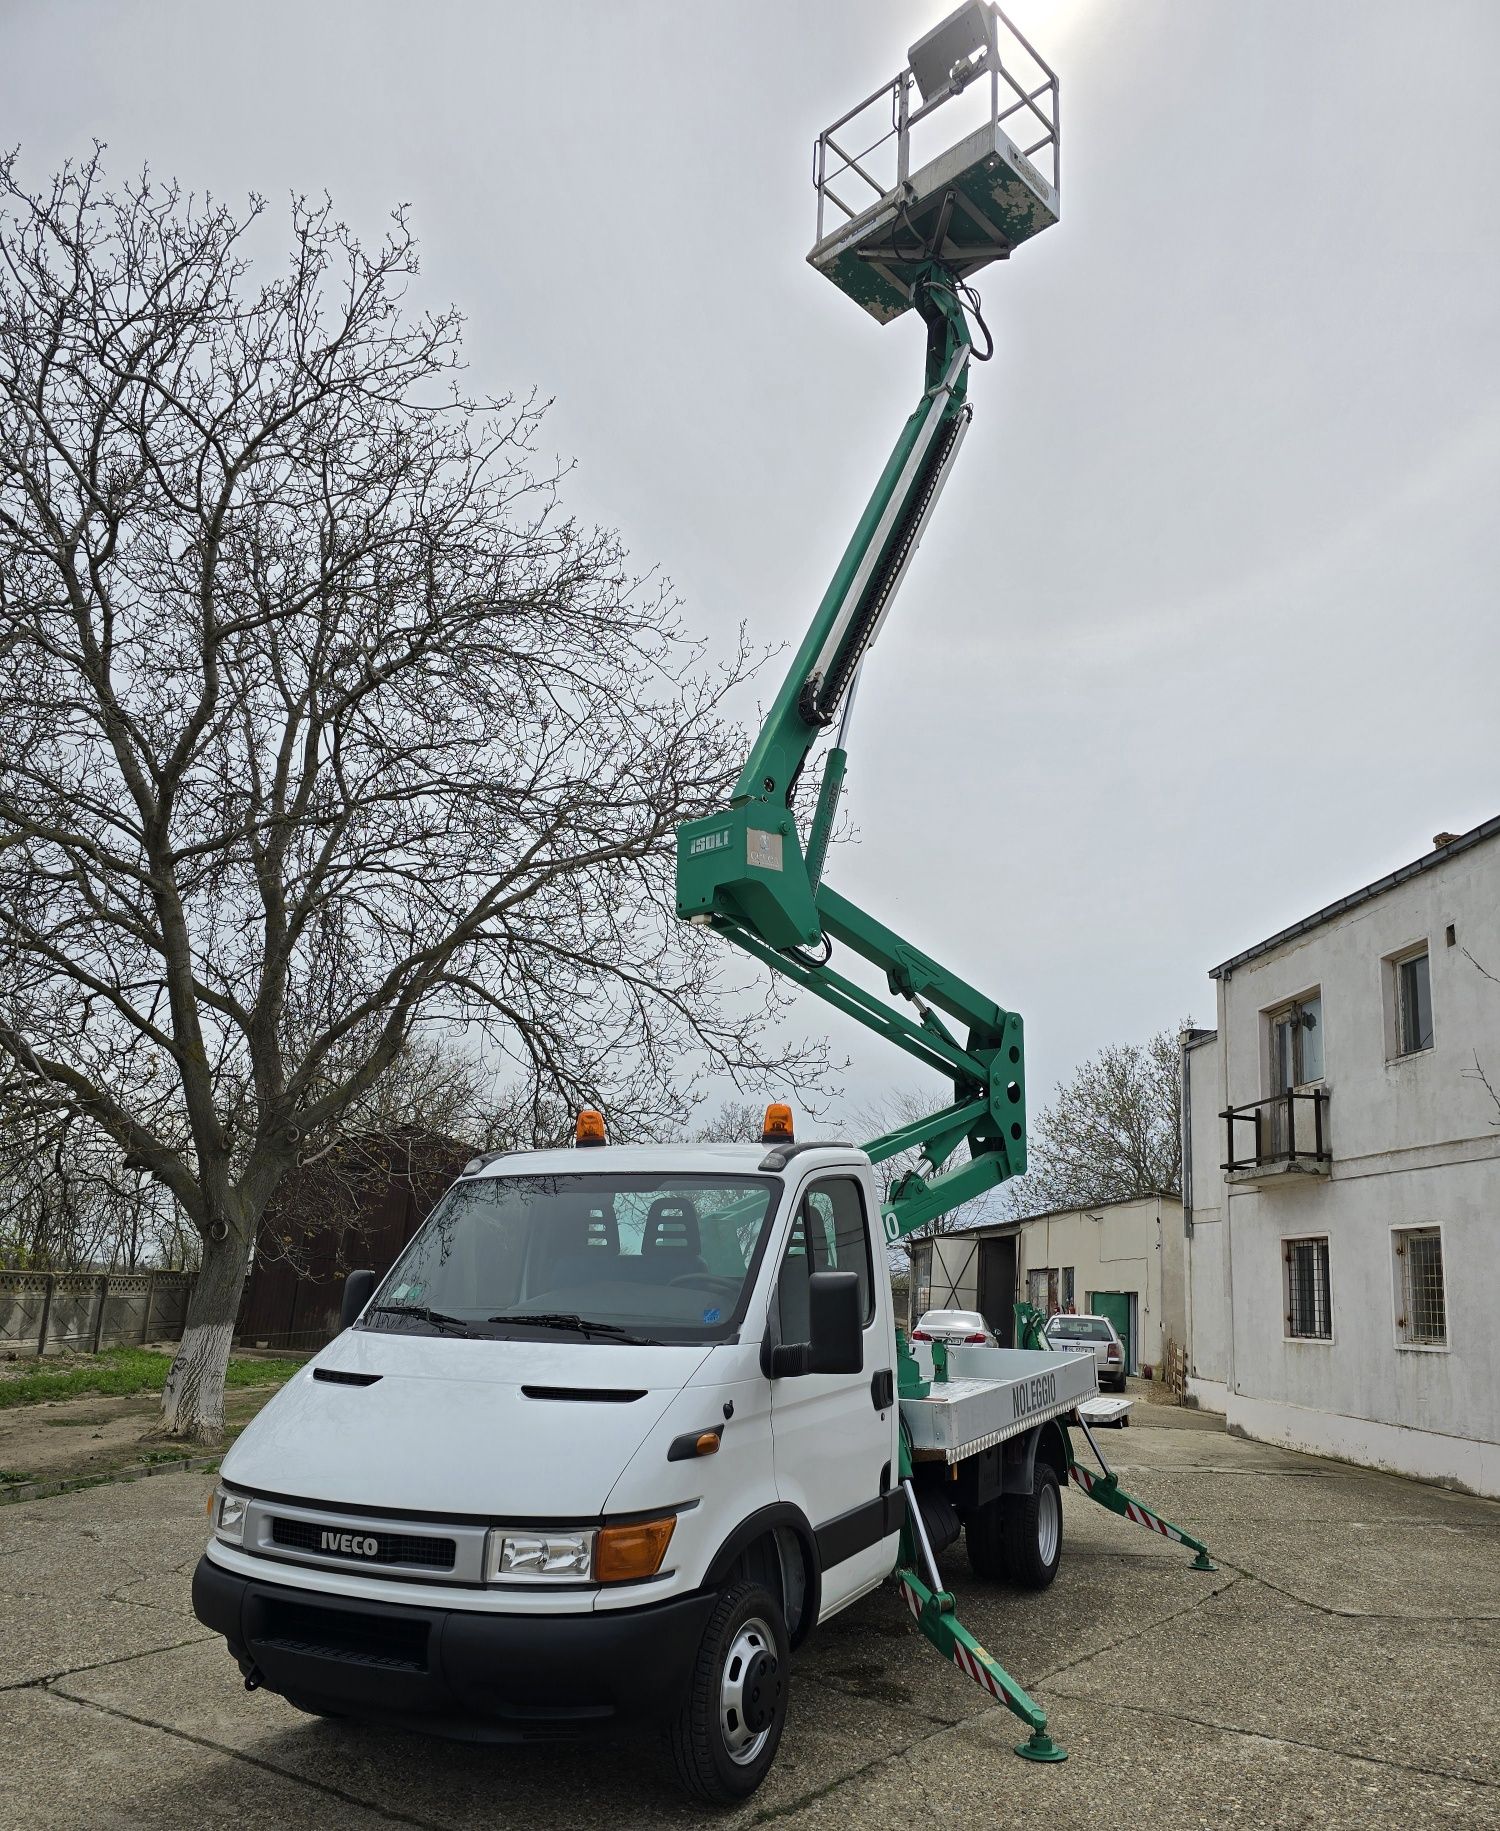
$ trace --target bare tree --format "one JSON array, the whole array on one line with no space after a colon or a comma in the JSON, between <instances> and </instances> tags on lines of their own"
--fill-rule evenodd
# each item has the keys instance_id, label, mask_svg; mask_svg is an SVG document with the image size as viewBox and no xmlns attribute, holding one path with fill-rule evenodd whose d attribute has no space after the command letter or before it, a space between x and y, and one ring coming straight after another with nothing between
<instances>
[{"instance_id":1,"label":"bare tree","mask_svg":"<svg viewBox=\"0 0 1500 1831\"><path fill-rule=\"evenodd\" d=\"M119 1147L55 1090L0 1069L0 1265L12 1269L78 1270L99 1267L132 1271L146 1265L182 1266L187 1256L178 1210L165 1191L122 1163Z\"/></svg>"},{"instance_id":2,"label":"bare tree","mask_svg":"<svg viewBox=\"0 0 1500 1831\"><path fill-rule=\"evenodd\" d=\"M1029 1173L1010 1189L1011 1211L1021 1215L1055 1208L1096 1205L1181 1188L1181 1100L1178 1029L1162 1031L1143 1044L1109 1045L1078 1069L1071 1081L1057 1087L1053 1100L1033 1121L1028 1148Z\"/></svg>"},{"instance_id":3,"label":"bare tree","mask_svg":"<svg viewBox=\"0 0 1500 1831\"><path fill-rule=\"evenodd\" d=\"M722 1102L713 1115L699 1126L693 1135L696 1142L759 1142L762 1136L765 1116L765 1104L748 1099L727 1099Z\"/></svg>"},{"instance_id":4,"label":"bare tree","mask_svg":"<svg viewBox=\"0 0 1500 1831\"><path fill-rule=\"evenodd\" d=\"M750 664L743 647L714 669L685 637L665 586L631 574L616 537L560 517L554 476L533 467L536 407L462 393L460 317L406 306L417 254L404 214L368 249L323 205L293 202L287 266L254 285L246 245L260 202L240 214L145 177L111 191L96 154L29 193L11 156L0 166L0 1057L89 1120L179 1204L202 1240L202 1267L163 1403L162 1432L214 1441L221 1429L223 1372L255 1222L282 1178L381 1082L417 1024L468 1027L506 1066L533 1121L583 1100L607 1108L616 1136L644 1136L686 1117L682 1065L803 1085L818 1051L774 1052L764 1029L773 1007L724 982L721 951L672 919L673 827L721 803L741 746L721 707Z\"/></svg>"}]
</instances>

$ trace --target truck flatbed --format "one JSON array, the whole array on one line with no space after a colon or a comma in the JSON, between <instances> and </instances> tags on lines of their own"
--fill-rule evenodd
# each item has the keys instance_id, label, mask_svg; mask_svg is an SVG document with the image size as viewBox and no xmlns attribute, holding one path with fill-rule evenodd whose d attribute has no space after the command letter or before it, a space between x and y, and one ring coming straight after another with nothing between
<instances>
[{"instance_id":1,"label":"truck flatbed","mask_svg":"<svg viewBox=\"0 0 1500 1831\"><path fill-rule=\"evenodd\" d=\"M915 1459L958 1462L1052 1419L1064 1419L1098 1394L1093 1356L1067 1356L1032 1350L960 1345L949 1350L947 1381L934 1381L931 1349L920 1342L912 1347L928 1389L926 1396L899 1400Z\"/></svg>"}]
</instances>

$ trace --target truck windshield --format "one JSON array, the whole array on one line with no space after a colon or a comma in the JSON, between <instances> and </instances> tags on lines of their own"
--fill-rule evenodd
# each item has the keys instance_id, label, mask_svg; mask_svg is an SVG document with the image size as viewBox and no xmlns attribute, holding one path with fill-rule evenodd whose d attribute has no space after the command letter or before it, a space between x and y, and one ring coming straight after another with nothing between
<instances>
[{"instance_id":1,"label":"truck windshield","mask_svg":"<svg viewBox=\"0 0 1500 1831\"><path fill-rule=\"evenodd\" d=\"M403 1252L363 1318L362 1327L508 1338L541 1335L616 1342L705 1343L731 1339L742 1319L781 1183L776 1177L737 1177L583 1174L478 1178L452 1188Z\"/></svg>"}]
</instances>

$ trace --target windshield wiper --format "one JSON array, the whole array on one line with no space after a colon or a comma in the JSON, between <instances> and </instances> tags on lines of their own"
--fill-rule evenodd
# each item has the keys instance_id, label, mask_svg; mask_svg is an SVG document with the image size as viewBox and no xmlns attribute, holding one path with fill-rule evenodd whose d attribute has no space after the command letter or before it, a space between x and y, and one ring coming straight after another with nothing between
<instances>
[{"instance_id":1,"label":"windshield wiper","mask_svg":"<svg viewBox=\"0 0 1500 1831\"><path fill-rule=\"evenodd\" d=\"M371 1314L389 1314L413 1317L426 1321L439 1330L447 1329L469 1337L474 1333L469 1324L461 1319L424 1306L405 1303L377 1304Z\"/></svg>"},{"instance_id":2,"label":"windshield wiper","mask_svg":"<svg viewBox=\"0 0 1500 1831\"><path fill-rule=\"evenodd\" d=\"M617 1324L585 1318L575 1313L548 1312L495 1315L486 1320L492 1324L529 1324L568 1330L586 1335L593 1335L626 1341L634 1345L662 1345L650 1338L642 1337Z\"/></svg>"}]
</instances>

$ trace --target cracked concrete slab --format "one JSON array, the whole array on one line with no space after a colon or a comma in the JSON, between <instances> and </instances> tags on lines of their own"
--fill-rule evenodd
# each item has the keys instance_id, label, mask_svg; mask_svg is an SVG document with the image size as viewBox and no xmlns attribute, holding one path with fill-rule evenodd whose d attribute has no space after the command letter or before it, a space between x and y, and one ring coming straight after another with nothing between
<instances>
[{"instance_id":1,"label":"cracked concrete slab","mask_svg":"<svg viewBox=\"0 0 1500 1831\"><path fill-rule=\"evenodd\" d=\"M823 1626L794 1664L792 1718L771 1779L726 1825L905 1826L939 1812L962 1821L1037 1818L1054 1831L1101 1820L1175 1826L1466 1826L1500 1819L1500 1625L1500 1506L1206 1432L1136 1426L1105 1441L1129 1488L1187 1523L1197 1518L1224 1568L1195 1573L1183 1552L1068 1493L1063 1571L1050 1591L1028 1596L974 1581L960 1545L942 1559L963 1619L1045 1706L1071 1761L1039 1770L1013 1757L1019 1726L931 1652L891 1593L874 1594ZM265 1823L322 1828L378 1822L460 1828L518 1819L550 1827L692 1825L705 1819L672 1792L652 1746L484 1749L305 1718L266 1692L247 1695L221 1643L191 1622L187 1582L203 1541L204 1475L181 1475L0 1509L0 1661L50 1685L5 1693L24 1728L6 1737L6 1806L22 1823L154 1826ZM67 1817L101 1771L112 1817ZM57 1772L66 1776L62 1816L51 1809Z\"/></svg>"},{"instance_id":2,"label":"cracked concrete slab","mask_svg":"<svg viewBox=\"0 0 1500 1831\"><path fill-rule=\"evenodd\" d=\"M193 1620L165 1612L102 1599L96 1596L60 1593L61 1585L49 1596L0 1594L0 1690L34 1683L46 1677L181 1644L191 1638L202 1638L205 1631Z\"/></svg>"},{"instance_id":3,"label":"cracked concrete slab","mask_svg":"<svg viewBox=\"0 0 1500 1831\"><path fill-rule=\"evenodd\" d=\"M655 1742L590 1747L485 1747L308 1718L270 1692L245 1693L237 1670L216 1641L70 1676L55 1683L59 1694L86 1703L149 1716L226 1752L254 1760L288 1777L320 1780L352 1798L451 1828L489 1827L499 1808L541 1831L598 1825L619 1827L702 1823L701 1810L675 1798ZM765 1811L788 1810L818 1789L841 1782L953 1721L866 1696L802 1683L798 1675L798 1702L772 1774L737 1822L752 1822ZM959 1694L966 1710L974 1708L971 1688ZM873 1601L883 1614L891 1604L872 1597Z\"/></svg>"},{"instance_id":4,"label":"cracked concrete slab","mask_svg":"<svg viewBox=\"0 0 1500 1831\"><path fill-rule=\"evenodd\" d=\"M1402 1620L1500 1618L1500 1537L1486 1530L1445 1531L1428 1521L1394 1524L1346 1518L1337 1522L1225 1523L1214 1529L1214 1555L1313 1609Z\"/></svg>"},{"instance_id":5,"label":"cracked concrete slab","mask_svg":"<svg viewBox=\"0 0 1500 1831\"><path fill-rule=\"evenodd\" d=\"M1185 1710L1196 1720L1322 1746L1391 1763L1403 1763L1418 1755L1424 1767L1500 1787L1500 1627L1490 1623L1402 1623L1396 1635L1386 1621L1310 1615L1304 1607L1253 1583L1240 1581L1152 1635L1123 1673L1118 1657L1089 1657L1045 1678L1048 1699L1102 1698L1165 1716ZM1057 1702L1058 1723L1073 1719L1073 1706Z\"/></svg>"},{"instance_id":6,"label":"cracked concrete slab","mask_svg":"<svg viewBox=\"0 0 1500 1831\"><path fill-rule=\"evenodd\" d=\"M1144 1826L1154 1831L1220 1831L1235 1824L1259 1831L1323 1831L1335 1826L1399 1826L1404 1831L1466 1831L1494 1819L1496 1796L1491 1788L1252 1735L1232 1732L1089 1700L1071 1712L1066 1764L1034 1767L1013 1757L1014 1728L992 1712L881 1762L853 1781L766 1822L788 1831L909 1831L912 1825L1044 1824L1048 1831L1098 1831L1099 1825Z\"/></svg>"},{"instance_id":7,"label":"cracked concrete slab","mask_svg":"<svg viewBox=\"0 0 1500 1831\"><path fill-rule=\"evenodd\" d=\"M34 1689L0 1694L0 1747L3 1751L4 1787L0 1794L0 1824L45 1827L45 1831L214 1831L273 1825L292 1831L319 1825L338 1826L341 1831L375 1831L390 1824L389 1818L323 1790L316 1791L220 1753Z\"/></svg>"}]
</instances>

